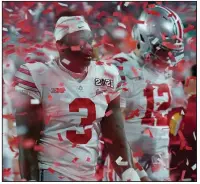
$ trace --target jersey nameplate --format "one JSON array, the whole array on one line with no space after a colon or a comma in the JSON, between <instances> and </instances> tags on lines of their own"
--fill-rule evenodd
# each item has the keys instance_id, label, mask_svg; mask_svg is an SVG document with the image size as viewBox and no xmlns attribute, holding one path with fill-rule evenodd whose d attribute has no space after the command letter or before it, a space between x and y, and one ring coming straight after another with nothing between
<instances>
[{"instance_id":1,"label":"jersey nameplate","mask_svg":"<svg viewBox=\"0 0 200 184\"><path fill-rule=\"evenodd\" d=\"M109 87L114 88L113 82L114 83L112 79L103 79L95 78L95 86L105 86Z\"/></svg>"}]
</instances>

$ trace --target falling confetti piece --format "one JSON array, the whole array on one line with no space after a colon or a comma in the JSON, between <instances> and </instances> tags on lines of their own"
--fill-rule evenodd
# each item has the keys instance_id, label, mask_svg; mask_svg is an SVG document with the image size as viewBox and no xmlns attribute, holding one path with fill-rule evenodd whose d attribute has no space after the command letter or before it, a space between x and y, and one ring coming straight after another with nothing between
<instances>
[{"instance_id":1,"label":"falling confetti piece","mask_svg":"<svg viewBox=\"0 0 200 184\"><path fill-rule=\"evenodd\" d=\"M192 147L186 146L185 147L186 150L191 151L192 149Z\"/></svg>"},{"instance_id":2,"label":"falling confetti piece","mask_svg":"<svg viewBox=\"0 0 200 184\"><path fill-rule=\"evenodd\" d=\"M59 141L63 141L63 139L60 133L58 133L58 137Z\"/></svg>"},{"instance_id":3,"label":"falling confetti piece","mask_svg":"<svg viewBox=\"0 0 200 184\"><path fill-rule=\"evenodd\" d=\"M181 181L192 181L192 179L190 178L186 178Z\"/></svg>"},{"instance_id":4,"label":"falling confetti piece","mask_svg":"<svg viewBox=\"0 0 200 184\"><path fill-rule=\"evenodd\" d=\"M183 170L182 172L180 181L184 181L183 180L185 176L186 170Z\"/></svg>"},{"instance_id":5,"label":"falling confetti piece","mask_svg":"<svg viewBox=\"0 0 200 184\"><path fill-rule=\"evenodd\" d=\"M52 100L53 97L50 95L48 95L48 99L51 100Z\"/></svg>"},{"instance_id":6,"label":"falling confetti piece","mask_svg":"<svg viewBox=\"0 0 200 184\"><path fill-rule=\"evenodd\" d=\"M23 141L23 147L26 148L31 148L35 145L35 141L32 139L27 139Z\"/></svg>"},{"instance_id":7,"label":"falling confetti piece","mask_svg":"<svg viewBox=\"0 0 200 184\"><path fill-rule=\"evenodd\" d=\"M40 104L40 101L37 99L31 99L31 104L36 105L36 104Z\"/></svg>"},{"instance_id":8,"label":"falling confetti piece","mask_svg":"<svg viewBox=\"0 0 200 184\"><path fill-rule=\"evenodd\" d=\"M62 3L57 3L61 6L68 7L68 4Z\"/></svg>"},{"instance_id":9,"label":"falling confetti piece","mask_svg":"<svg viewBox=\"0 0 200 184\"><path fill-rule=\"evenodd\" d=\"M3 171L3 177L9 177L11 174L11 168L4 168Z\"/></svg>"},{"instance_id":10,"label":"falling confetti piece","mask_svg":"<svg viewBox=\"0 0 200 184\"><path fill-rule=\"evenodd\" d=\"M196 164L195 164L191 167L193 169L191 170L196 170Z\"/></svg>"},{"instance_id":11,"label":"falling confetti piece","mask_svg":"<svg viewBox=\"0 0 200 184\"><path fill-rule=\"evenodd\" d=\"M143 133L144 134L149 135L149 137L153 138L153 136L149 128L148 128L144 130Z\"/></svg>"},{"instance_id":12,"label":"falling confetti piece","mask_svg":"<svg viewBox=\"0 0 200 184\"><path fill-rule=\"evenodd\" d=\"M56 171L51 168L48 168L48 171L52 174Z\"/></svg>"},{"instance_id":13,"label":"falling confetti piece","mask_svg":"<svg viewBox=\"0 0 200 184\"><path fill-rule=\"evenodd\" d=\"M111 140L107 138L103 138L104 142L111 144L113 144L112 140Z\"/></svg>"},{"instance_id":14,"label":"falling confetti piece","mask_svg":"<svg viewBox=\"0 0 200 184\"><path fill-rule=\"evenodd\" d=\"M193 132L193 136L195 141L196 141L196 137L195 132Z\"/></svg>"},{"instance_id":15,"label":"falling confetti piece","mask_svg":"<svg viewBox=\"0 0 200 184\"><path fill-rule=\"evenodd\" d=\"M75 157L72 161L74 163L76 163L77 162L79 158Z\"/></svg>"},{"instance_id":16,"label":"falling confetti piece","mask_svg":"<svg viewBox=\"0 0 200 184\"><path fill-rule=\"evenodd\" d=\"M187 25L189 26L184 29L184 33L186 33L194 29L194 26L192 25Z\"/></svg>"},{"instance_id":17,"label":"falling confetti piece","mask_svg":"<svg viewBox=\"0 0 200 184\"><path fill-rule=\"evenodd\" d=\"M72 46L70 47L72 51L80 51L81 50L80 45L76 46Z\"/></svg>"},{"instance_id":18,"label":"falling confetti piece","mask_svg":"<svg viewBox=\"0 0 200 184\"><path fill-rule=\"evenodd\" d=\"M3 115L3 118L8 120L12 120L10 121L15 120L15 117L11 114L6 114L8 115Z\"/></svg>"},{"instance_id":19,"label":"falling confetti piece","mask_svg":"<svg viewBox=\"0 0 200 184\"><path fill-rule=\"evenodd\" d=\"M66 177L62 176L57 177L60 179L64 179Z\"/></svg>"},{"instance_id":20,"label":"falling confetti piece","mask_svg":"<svg viewBox=\"0 0 200 184\"><path fill-rule=\"evenodd\" d=\"M35 145L34 147L34 151L42 152L44 149L44 147L40 145Z\"/></svg>"},{"instance_id":21,"label":"falling confetti piece","mask_svg":"<svg viewBox=\"0 0 200 184\"><path fill-rule=\"evenodd\" d=\"M88 156L86 160L88 162L90 162L91 160Z\"/></svg>"},{"instance_id":22,"label":"falling confetti piece","mask_svg":"<svg viewBox=\"0 0 200 184\"><path fill-rule=\"evenodd\" d=\"M116 159L115 163L116 161L117 165L123 166L127 166L128 164L128 162L126 161L122 161L123 158L120 156Z\"/></svg>"},{"instance_id":23,"label":"falling confetti piece","mask_svg":"<svg viewBox=\"0 0 200 184\"><path fill-rule=\"evenodd\" d=\"M188 167L189 163L188 159L187 158L186 164Z\"/></svg>"},{"instance_id":24,"label":"falling confetti piece","mask_svg":"<svg viewBox=\"0 0 200 184\"><path fill-rule=\"evenodd\" d=\"M54 162L54 166L57 167L61 166L62 165L58 162Z\"/></svg>"},{"instance_id":25,"label":"falling confetti piece","mask_svg":"<svg viewBox=\"0 0 200 184\"><path fill-rule=\"evenodd\" d=\"M110 111L106 112L105 116L108 117L109 116L114 112L112 110L108 110Z\"/></svg>"}]
</instances>

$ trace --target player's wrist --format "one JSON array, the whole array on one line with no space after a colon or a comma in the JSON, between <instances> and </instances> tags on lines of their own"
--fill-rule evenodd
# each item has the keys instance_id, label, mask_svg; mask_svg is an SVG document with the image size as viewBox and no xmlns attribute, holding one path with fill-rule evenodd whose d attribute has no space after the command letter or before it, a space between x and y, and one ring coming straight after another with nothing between
<instances>
[{"instance_id":1,"label":"player's wrist","mask_svg":"<svg viewBox=\"0 0 200 184\"><path fill-rule=\"evenodd\" d=\"M135 170L136 169L130 168L129 168L123 172L122 175L122 181L140 181L140 178Z\"/></svg>"}]
</instances>

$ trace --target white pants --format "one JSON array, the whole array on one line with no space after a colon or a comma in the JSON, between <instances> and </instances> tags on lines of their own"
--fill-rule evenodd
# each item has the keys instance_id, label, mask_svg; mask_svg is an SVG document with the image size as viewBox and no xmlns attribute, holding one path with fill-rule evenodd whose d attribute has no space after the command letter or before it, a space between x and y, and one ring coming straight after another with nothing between
<instances>
[{"instance_id":1,"label":"white pants","mask_svg":"<svg viewBox=\"0 0 200 184\"><path fill-rule=\"evenodd\" d=\"M133 152L136 157L135 157L147 172L149 178L154 181L164 181L169 180L170 176L169 170L170 156L168 151L169 141L169 127L165 126L166 127L156 126L151 126L135 124L125 124L125 130L127 139ZM109 158L107 158L106 163L106 167L109 169L105 169L104 180L107 181L120 181L119 177L117 177L110 163Z\"/></svg>"}]
</instances>

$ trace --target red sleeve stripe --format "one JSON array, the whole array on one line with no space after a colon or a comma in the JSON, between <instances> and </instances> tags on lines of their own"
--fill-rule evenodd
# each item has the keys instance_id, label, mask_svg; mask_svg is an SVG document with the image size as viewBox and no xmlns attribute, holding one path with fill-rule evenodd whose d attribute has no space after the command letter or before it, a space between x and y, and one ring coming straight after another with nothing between
<instances>
[{"instance_id":1,"label":"red sleeve stripe","mask_svg":"<svg viewBox=\"0 0 200 184\"><path fill-rule=\"evenodd\" d=\"M31 74L29 70L23 68L19 68L18 71L20 72L28 75L31 76Z\"/></svg>"},{"instance_id":2,"label":"red sleeve stripe","mask_svg":"<svg viewBox=\"0 0 200 184\"><path fill-rule=\"evenodd\" d=\"M24 90L29 90L35 92L39 92L39 90L38 89L27 86L26 86L21 83L16 84L21 88L26 89Z\"/></svg>"},{"instance_id":3,"label":"red sleeve stripe","mask_svg":"<svg viewBox=\"0 0 200 184\"><path fill-rule=\"evenodd\" d=\"M34 83L26 81L15 76L14 80L17 84L20 83L24 85L29 87L36 88L37 89L36 85Z\"/></svg>"}]
</instances>

